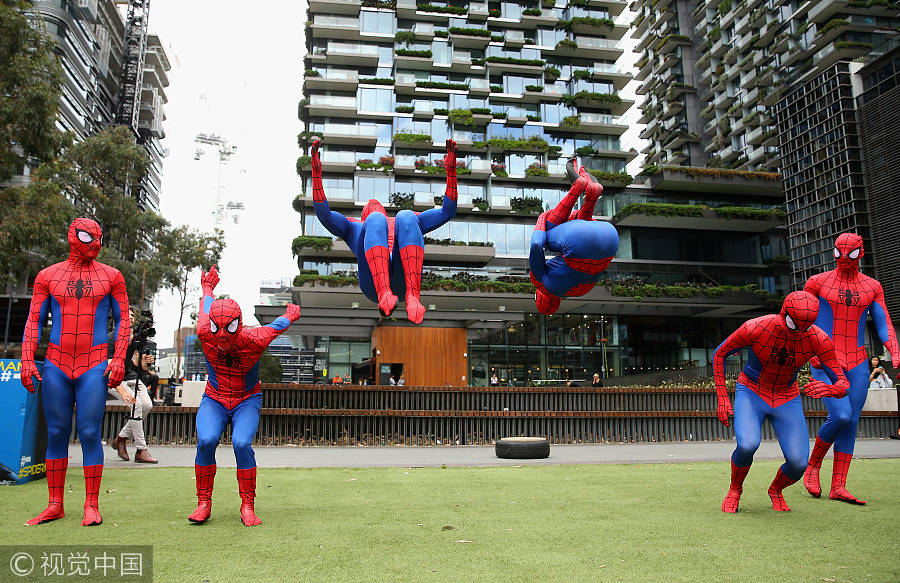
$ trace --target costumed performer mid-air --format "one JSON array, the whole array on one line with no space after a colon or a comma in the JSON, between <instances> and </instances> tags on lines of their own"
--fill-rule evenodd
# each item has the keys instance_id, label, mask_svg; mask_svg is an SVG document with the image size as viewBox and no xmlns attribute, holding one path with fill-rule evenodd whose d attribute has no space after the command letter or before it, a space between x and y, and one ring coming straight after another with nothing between
<instances>
[{"instance_id":1,"label":"costumed performer mid-air","mask_svg":"<svg viewBox=\"0 0 900 583\"><path fill-rule=\"evenodd\" d=\"M731 457L731 486L722 503L722 512L737 513L743 484L761 440L761 430L764 420L768 418L775 431L785 459L768 490L775 511L790 511L781 492L803 476L809 453L809 438L797 380L798 370L814 357L818 357L831 384L818 380L811 380L804 387L805 395L815 398L843 396L849 385L836 357L833 344L827 334L814 324L819 308L816 298L803 291L796 291L786 296L780 313L763 316L745 322L717 348L714 357L714 373L717 398L717 417L725 426L729 426L729 416L734 415L734 429L737 446ZM749 347L748 359L737 380L733 409L726 389L725 372L725 358Z\"/></svg>"},{"instance_id":2,"label":"costumed performer mid-air","mask_svg":"<svg viewBox=\"0 0 900 583\"><path fill-rule=\"evenodd\" d=\"M82 447L86 495L82 525L93 526L102 524L98 501L104 459L100 433L108 387L118 387L125 375L124 360L129 341L128 299L125 282L121 272L96 260L102 244L102 231L97 222L86 218L77 218L71 223L68 233L70 253L66 260L41 270L36 277L22 345L21 383L31 392L35 390L33 378L42 382L42 402L48 429L46 463L49 503L45 510L26 524L32 525L45 523L64 516L63 500L73 413L75 409L77 433ZM43 367L43 375L39 374L34 360L41 333L49 315L51 322L49 343ZM113 357L108 360L107 322L111 314L115 327Z\"/></svg>"},{"instance_id":3,"label":"costumed performer mid-air","mask_svg":"<svg viewBox=\"0 0 900 583\"><path fill-rule=\"evenodd\" d=\"M868 393L869 380L868 357L865 347L864 331L868 314L872 316L878 337L889 353L894 367L900 365L900 352L895 331L886 307L882 286L878 281L859 272L859 261L863 254L863 239L856 233L843 233L836 239L833 253L837 263L836 269L812 276L806 283L804 290L818 298L820 307L816 325L824 330L833 340L839 362L846 370L850 385L846 399L824 399L828 414L818 433L804 478L804 485L811 495L817 498L821 496L819 473L823 458L834 444L834 459L830 499L862 505L866 502L850 494L846 488L847 475L853 454L860 415ZM825 374L813 361L812 377L821 380Z\"/></svg>"},{"instance_id":4,"label":"costumed performer mid-air","mask_svg":"<svg viewBox=\"0 0 900 583\"><path fill-rule=\"evenodd\" d=\"M457 214L457 175L456 144L452 139L446 142L447 152L444 158L444 168L446 172L446 188L441 207L419 213L406 209L399 211L395 217L389 218L381 202L371 198L362 209L361 219L349 218L338 212L331 211L322 186L322 165L319 153L320 140L316 140L311 147L311 160L315 215L329 232L345 241L358 260L358 275L361 290L368 299L377 303L382 314L387 316L392 313L400 297L404 297L408 319L415 324L421 324L426 310L420 301L420 294L424 253L424 235L447 223Z\"/></svg>"},{"instance_id":5,"label":"costumed performer mid-air","mask_svg":"<svg viewBox=\"0 0 900 583\"><path fill-rule=\"evenodd\" d=\"M276 318L271 324L251 328L243 327L241 310L237 302L229 298L213 300L214 290L220 279L215 265L201 276L202 293L197 330L206 360L208 374L206 388L196 415L198 442L195 463L196 484L198 507L188 518L191 522L200 523L210 519L211 499L216 470L215 451L227 423L232 424L232 443L237 465L237 477L241 501L240 516L245 526L253 526L261 524L254 507L257 469L252 443L258 428L262 401L259 378L259 359L270 343L300 317L300 306L287 303L285 315Z\"/></svg>"},{"instance_id":6,"label":"costumed performer mid-air","mask_svg":"<svg viewBox=\"0 0 900 583\"><path fill-rule=\"evenodd\" d=\"M562 297L575 297L584 295L594 288L602 272L608 267L618 248L619 238L615 228L607 222L592 220L594 207L602 192L602 187L583 165L576 172L573 157L567 164L568 177L574 181L569 191L553 210L546 211L539 216L531 239L529 261L531 282L536 286L536 305L542 314L552 315L559 307ZM579 211L572 210L582 193L586 197ZM549 259L545 259L545 250L560 254Z\"/></svg>"}]
</instances>

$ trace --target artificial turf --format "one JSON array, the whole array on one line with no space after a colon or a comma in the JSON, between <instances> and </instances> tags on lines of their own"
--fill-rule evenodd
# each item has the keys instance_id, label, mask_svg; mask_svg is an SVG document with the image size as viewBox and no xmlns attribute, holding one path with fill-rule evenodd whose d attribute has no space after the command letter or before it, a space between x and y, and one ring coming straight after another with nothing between
<instances>
[{"instance_id":1,"label":"artificial turf","mask_svg":"<svg viewBox=\"0 0 900 583\"><path fill-rule=\"evenodd\" d=\"M308 582L530 582L534 581L747 582L900 582L900 505L897 494L900 459L854 460L848 488L869 502L865 507L810 497L799 482L784 492L792 512L774 512L766 492L779 464L771 461L756 462L748 475L738 515L724 515L719 508L729 484L729 463L493 467L489 468L259 469L257 511L264 524L251 528L241 525L234 468L218 468L211 520L199 526L186 521L196 504L192 468L106 469L100 506L105 523L95 528L80 527L83 484L79 467L68 471L67 517L35 528L21 525L44 508L47 494L45 480L0 489L1 544L152 544L155 582L303 581ZM826 459L821 475L830 478L831 462Z\"/></svg>"}]
</instances>

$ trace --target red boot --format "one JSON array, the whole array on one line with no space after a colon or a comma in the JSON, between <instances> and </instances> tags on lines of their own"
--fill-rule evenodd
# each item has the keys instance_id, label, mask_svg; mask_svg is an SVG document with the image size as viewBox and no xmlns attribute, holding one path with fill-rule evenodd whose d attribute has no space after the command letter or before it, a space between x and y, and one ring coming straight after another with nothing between
<instances>
[{"instance_id":1,"label":"red boot","mask_svg":"<svg viewBox=\"0 0 900 583\"><path fill-rule=\"evenodd\" d=\"M832 484L829 499L844 501L852 504L865 505L865 501L858 499L849 493L846 488L847 475L852 458L852 454L834 451L834 462Z\"/></svg>"},{"instance_id":2,"label":"red boot","mask_svg":"<svg viewBox=\"0 0 900 583\"><path fill-rule=\"evenodd\" d=\"M237 469L237 476L240 496L242 502L240 510L241 520L245 526L255 526L261 524L261 520L255 515L254 503L256 487L256 479L257 467L246 469Z\"/></svg>"},{"instance_id":3,"label":"red boot","mask_svg":"<svg viewBox=\"0 0 900 583\"><path fill-rule=\"evenodd\" d=\"M780 468L779 468L773 481L768 490L768 493L772 501L773 509L777 511L790 511L790 509L783 497L782 492L784 489L797 481L790 478L783 474Z\"/></svg>"},{"instance_id":4,"label":"red boot","mask_svg":"<svg viewBox=\"0 0 900 583\"><path fill-rule=\"evenodd\" d=\"M415 324L421 324L426 310L420 301L420 295L424 248L418 245L412 244L404 247L399 250L405 278L406 288L406 309L408 319Z\"/></svg>"},{"instance_id":5,"label":"red boot","mask_svg":"<svg viewBox=\"0 0 900 583\"><path fill-rule=\"evenodd\" d=\"M737 513L740 499L742 492L742 486L751 466L741 467L736 466L732 460L731 464L732 472L730 488L722 504L722 511L726 513Z\"/></svg>"},{"instance_id":6,"label":"red boot","mask_svg":"<svg viewBox=\"0 0 900 583\"><path fill-rule=\"evenodd\" d=\"M49 494L49 502L47 508L37 516L26 523L28 525L34 525L41 524L55 520L64 517L64 512L63 503L65 480L68 462L68 458L46 459L46 472Z\"/></svg>"},{"instance_id":7,"label":"red boot","mask_svg":"<svg viewBox=\"0 0 900 583\"><path fill-rule=\"evenodd\" d=\"M82 526L96 526L102 524L102 518L99 512L98 504L103 468L103 464L98 464L84 467L84 473L86 496L84 508L84 517L82 522Z\"/></svg>"},{"instance_id":8,"label":"red boot","mask_svg":"<svg viewBox=\"0 0 900 583\"><path fill-rule=\"evenodd\" d=\"M387 247L383 246L374 246L366 251L365 258L372 274L378 298L379 309L383 316L389 316L392 312L398 301L398 297L391 292L389 274L389 252Z\"/></svg>"},{"instance_id":9,"label":"red boot","mask_svg":"<svg viewBox=\"0 0 900 583\"><path fill-rule=\"evenodd\" d=\"M202 466L195 464L196 485L198 501L198 507L188 518L189 521L196 523L202 523L209 519L211 514L211 498L216 470L216 464Z\"/></svg>"},{"instance_id":10,"label":"red boot","mask_svg":"<svg viewBox=\"0 0 900 583\"><path fill-rule=\"evenodd\" d=\"M831 447L832 443L825 442L821 438L817 436L808 464L804 474L804 485L809 493L814 497L819 498L821 495L821 487L819 474L823 458Z\"/></svg>"}]
</instances>

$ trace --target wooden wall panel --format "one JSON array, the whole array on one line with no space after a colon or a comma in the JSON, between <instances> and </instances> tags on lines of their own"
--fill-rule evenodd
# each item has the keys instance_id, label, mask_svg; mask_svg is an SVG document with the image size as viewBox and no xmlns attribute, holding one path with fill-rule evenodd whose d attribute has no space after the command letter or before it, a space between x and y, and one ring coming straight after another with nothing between
<instances>
[{"instance_id":1,"label":"wooden wall panel","mask_svg":"<svg viewBox=\"0 0 900 583\"><path fill-rule=\"evenodd\" d=\"M405 381L407 386L468 386L467 371L467 336L465 328L441 328L417 326L379 326L372 333L372 349L381 351L376 357L377 363L403 363Z\"/></svg>"}]
</instances>

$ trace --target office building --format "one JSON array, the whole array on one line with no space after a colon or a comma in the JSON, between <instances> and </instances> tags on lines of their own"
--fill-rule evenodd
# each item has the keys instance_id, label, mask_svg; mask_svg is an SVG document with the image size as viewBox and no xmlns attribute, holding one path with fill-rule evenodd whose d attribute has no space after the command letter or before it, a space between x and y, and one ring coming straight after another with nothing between
<instances>
[{"instance_id":1,"label":"office building","mask_svg":"<svg viewBox=\"0 0 900 583\"><path fill-rule=\"evenodd\" d=\"M780 185L769 172L763 177L729 176L733 189L719 193L716 178L665 171L633 178L624 169L639 153L620 141L628 127L623 117L634 103L621 93L632 77L623 40L634 18L622 1L415 4L408 2L311 2L308 22L304 93L299 112L304 124L298 168L307 194L311 194L308 147L315 138L322 138L323 184L332 209L356 217L366 200L377 197L392 214L403 207L422 211L440 203L446 183L440 163L447 137L459 145L459 211L450 223L427 235L422 300L428 311L419 332L406 323L402 305L386 320L353 283L356 261L344 242L334 240L316 219L310 195L293 201L303 223L293 249L302 270L290 292L275 293L256 310L261 322L272 321L286 300L301 304L304 313L292 330L314 354L317 379L349 371L355 380L398 375L397 360L413 357L428 334L441 348L431 351L434 362L404 362L408 384L485 385L493 372L510 384L577 378L706 365L716 344L742 320L765 309L767 294L783 294L787 275L784 242L779 227ZM580 298L567 300L553 317L538 314L528 284L528 246L538 213L556 205L569 186L564 171L565 160L574 154L605 186L594 218L613 222L620 235L620 250L606 274L613 280ZM697 216L674 219L653 215L647 209L660 202L681 205ZM667 285L698 292L688 298L664 294ZM715 207L743 208L742 216L715 213ZM715 288L732 291L704 294L700 289ZM741 286L756 286L758 292L733 290Z\"/></svg>"}]
</instances>

